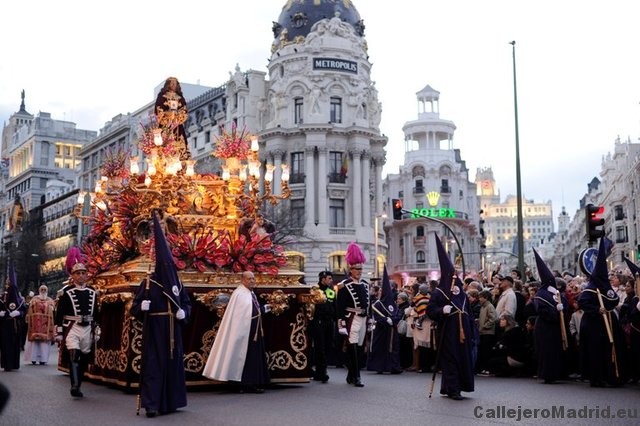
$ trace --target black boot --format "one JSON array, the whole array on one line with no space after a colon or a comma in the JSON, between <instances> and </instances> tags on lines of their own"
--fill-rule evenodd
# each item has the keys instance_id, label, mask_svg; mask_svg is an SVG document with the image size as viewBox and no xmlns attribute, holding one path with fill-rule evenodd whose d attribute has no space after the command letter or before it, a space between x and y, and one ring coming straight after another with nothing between
<instances>
[{"instance_id":1,"label":"black boot","mask_svg":"<svg viewBox=\"0 0 640 426\"><path fill-rule=\"evenodd\" d=\"M352 379L351 383L356 387L364 387L364 384L361 382L359 365L358 360L358 344L350 344L348 349L349 355L351 359L350 366L350 372Z\"/></svg>"},{"instance_id":2,"label":"black boot","mask_svg":"<svg viewBox=\"0 0 640 426\"><path fill-rule=\"evenodd\" d=\"M70 360L70 367L69 369L71 385L70 394L74 397L84 397L80 389L82 373L81 362L81 354L79 350L69 350Z\"/></svg>"}]
</instances>

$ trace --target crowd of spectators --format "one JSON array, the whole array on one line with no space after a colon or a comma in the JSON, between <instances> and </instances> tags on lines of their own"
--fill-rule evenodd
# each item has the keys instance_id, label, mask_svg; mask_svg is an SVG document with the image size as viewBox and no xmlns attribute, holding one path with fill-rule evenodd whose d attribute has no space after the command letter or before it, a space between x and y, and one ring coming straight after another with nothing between
<instances>
[{"instance_id":1,"label":"crowd of spectators","mask_svg":"<svg viewBox=\"0 0 640 426\"><path fill-rule=\"evenodd\" d=\"M508 376L537 378L537 351L534 335L537 313L534 301L541 284L527 270L527 277L522 279L518 270L512 270L507 276L499 268L488 276L479 273L465 278L464 285L478 329L475 374L483 376ZM435 325L424 314L428 309L430 295L437 285L437 281L404 285L400 276L396 276L393 282L398 292L398 307L403 310L406 326L399 330L401 366L407 371L426 372L433 371L437 346ZM566 272L552 271L556 277L556 287L568 304L568 315L564 316L567 339L567 348L557 355L563 360L563 380L582 380L587 374L581 369L580 352L580 325L583 313L578 304L578 300L587 283L587 278ZM635 330L631 318L637 307L633 301L636 287L635 279L630 272L617 268L609 273L609 282L621 300L613 313L624 332L626 353L618 355L618 359L626 364L619 367L625 374L625 382L638 383L640 379L640 368L636 365L639 353L637 339L632 338L635 331L639 336L640 330Z\"/></svg>"}]
</instances>

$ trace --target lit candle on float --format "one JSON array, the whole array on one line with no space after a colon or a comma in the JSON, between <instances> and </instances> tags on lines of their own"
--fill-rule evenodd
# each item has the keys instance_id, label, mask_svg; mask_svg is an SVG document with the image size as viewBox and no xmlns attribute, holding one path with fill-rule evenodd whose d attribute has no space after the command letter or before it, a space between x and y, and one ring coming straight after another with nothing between
<instances>
[{"instance_id":1,"label":"lit candle on float","mask_svg":"<svg viewBox=\"0 0 640 426\"><path fill-rule=\"evenodd\" d=\"M290 178L289 167L287 164L282 164L281 166L282 170L282 174L281 177L282 181L287 182L289 179Z\"/></svg>"},{"instance_id":2,"label":"lit candle on float","mask_svg":"<svg viewBox=\"0 0 640 426\"><path fill-rule=\"evenodd\" d=\"M186 176L191 177L195 175L195 172L194 167L195 161L193 160L188 160L184 163L186 163L186 170L185 172Z\"/></svg>"},{"instance_id":3,"label":"lit candle on float","mask_svg":"<svg viewBox=\"0 0 640 426\"><path fill-rule=\"evenodd\" d=\"M132 175L136 175L139 174L140 170L137 157L132 157L130 160L130 172Z\"/></svg>"},{"instance_id":4,"label":"lit candle on float","mask_svg":"<svg viewBox=\"0 0 640 426\"><path fill-rule=\"evenodd\" d=\"M229 169L225 166L223 166L222 169L222 179L226 181L229 181L230 179L230 173Z\"/></svg>"},{"instance_id":5,"label":"lit candle on float","mask_svg":"<svg viewBox=\"0 0 640 426\"><path fill-rule=\"evenodd\" d=\"M266 172L264 177L265 181L270 182L273 180L273 174L275 167L275 166L271 164L267 164L266 168Z\"/></svg>"},{"instance_id":6,"label":"lit candle on float","mask_svg":"<svg viewBox=\"0 0 640 426\"><path fill-rule=\"evenodd\" d=\"M162 146L163 144L162 133L161 129L154 129L153 132L153 140L155 145L158 146Z\"/></svg>"}]
</instances>

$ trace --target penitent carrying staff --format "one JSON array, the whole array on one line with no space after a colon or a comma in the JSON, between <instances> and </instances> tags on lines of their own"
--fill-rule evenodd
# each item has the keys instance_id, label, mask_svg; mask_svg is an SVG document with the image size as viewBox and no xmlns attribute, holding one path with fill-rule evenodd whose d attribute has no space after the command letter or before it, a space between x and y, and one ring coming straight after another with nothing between
<instances>
[{"instance_id":1,"label":"penitent carrying staff","mask_svg":"<svg viewBox=\"0 0 640 426\"><path fill-rule=\"evenodd\" d=\"M437 288L432 294L426 314L433 320L437 322L437 330L440 335L438 339L439 344L435 369L442 368L442 376L440 394L445 395L454 400L463 400L461 392L474 392L474 377L473 352L477 337L477 330L466 293L463 290L463 284L455 272L454 267L439 238L434 233L441 271L441 277ZM431 385L431 391L433 390L435 375Z\"/></svg>"}]
</instances>

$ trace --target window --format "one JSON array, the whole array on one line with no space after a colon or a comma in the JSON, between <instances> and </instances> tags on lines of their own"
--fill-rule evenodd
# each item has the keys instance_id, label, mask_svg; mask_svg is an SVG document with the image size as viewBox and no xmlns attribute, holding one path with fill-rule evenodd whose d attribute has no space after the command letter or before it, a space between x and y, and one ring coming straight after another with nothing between
<instances>
[{"instance_id":1,"label":"window","mask_svg":"<svg viewBox=\"0 0 640 426\"><path fill-rule=\"evenodd\" d=\"M291 170L289 184L299 183L304 183L305 178L304 171L304 152L292 152L291 155Z\"/></svg>"},{"instance_id":2,"label":"window","mask_svg":"<svg viewBox=\"0 0 640 426\"><path fill-rule=\"evenodd\" d=\"M624 214L623 207L622 205L618 205L614 207L614 219L617 220L623 220L624 218Z\"/></svg>"},{"instance_id":3,"label":"window","mask_svg":"<svg viewBox=\"0 0 640 426\"><path fill-rule=\"evenodd\" d=\"M424 227L422 226L418 226L416 230L416 236L419 237L424 237Z\"/></svg>"},{"instance_id":4,"label":"window","mask_svg":"<svg viewBox=\"0 0 640 426\"><path fill-rule=\"evenodd\" d=\"M47 166L48 164L49 158L50 144L47 142L43 142L41 145L41 154L40 165L43 166Z\"/></svg>"},{"instance_id":5,"label":"window","mask_svg":"<svg viewBox=\"0 0 640 426\"><path fill-rule=\"evenodd\" d=\"M345 183L345 180L347 172L347 165L344 161L346 157L343 157L343 152L329 151L330 170L329 181L333 183Z\"/></svg>"},{"instance_id":6,"label":"window","mask_svg":"<svg viewBox=\"0 0 640 426\"><path fill-rule=\"evenodd\" d=\"M421 250L416 253L416 263L425 263L426 261L425 252Z\"/></svg>"},{"instance_id":7,"label":"window","mask_svg":"<svg viewBox=\"0 0 640 426\"><path fill-rule=\"evenodd\" d=\"M292 228L303 228L305 223L305 208L304 199L293 199L290 204L291 224Z\"/></svg>"},{"instance_id":8,"label":"window","mask_svg":"<svg viewBox=\"0 0 640 426\"><path fill-rule=\"evenodd\" d=\"M337 273L342 273L346 264L344 255L332 255L334 256L330 256L329 260L330 264L330 270Z\"/></svg>"},{"instance_id":9,"label":"window","mask_svg":"<svg viewBox=\"0 0 640 426\"><path fill-rule=\"evenodd\" d=\"M345 226L344 203L344 199L329 199L329 223L330 227L342 228Z\"/></svg>"},{"instance_id":10,"label":"window","mask_svg":"<svg viewBox=\"0 0 640 426\"><path fill-rule=\"evenodd\" d=\"M441 182L441 192L444 193L450 193L451 191L450 187L449 186L448 179L442 179Z\"/></svg>"},{"instance_id":11,"label":"window","mask_svg":"<svg viewBox=\"0 0 640 426\"><path fill-rule=\"evenodd\" d=\"M423 180L421 179L416 179L415 184L414 190L414 194L423 194L424 192L423 184Z\"/></svg>"},{"instance_id":12,"label":"window","mask_svg":"<svg viewBox=\"0 0 640 426\"><path fill-rule=\"evenodd\" d=\"M342 102L341 98L337 97L331 97L330 102L330 123L342 123Z\"/></svg>"},{"instance_id":13,"label":"window","mask_svg":"<svg viewBox=\"0 0 640 426\"><path fill-rule=\"evenodd\" d=\"M627 238L626 227L622 226L617 226L615 230L616 239L615 243L624 243L628 241Z\"/></svg>"},{"instance_id":14,"label":"window","mask_svg":"<svg viewBox=\"0 0 640 426\"><path fill-rule=\"evenodd\" d=\"M300 97L298 97L294 99L294 122L295 124L299 124L303 123L303 99Z\"/></svg>"}]
</instances>

